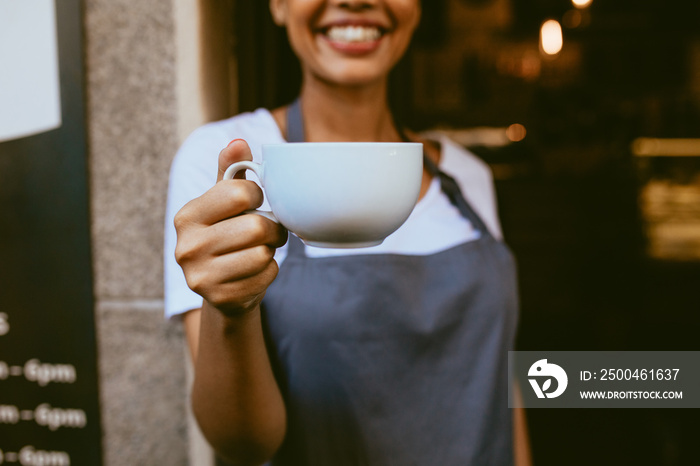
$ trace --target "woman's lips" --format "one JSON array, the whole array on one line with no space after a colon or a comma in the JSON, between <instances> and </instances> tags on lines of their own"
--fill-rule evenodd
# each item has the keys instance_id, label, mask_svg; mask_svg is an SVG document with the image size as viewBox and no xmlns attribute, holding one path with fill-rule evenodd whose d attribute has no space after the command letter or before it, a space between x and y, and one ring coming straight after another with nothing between
<instances>
[{"instance_id":1,"label":"woman's lips","mask_svg":"<svg viewBox=\"0 0 700 466\"><path fill-rule=\"evenodd\" d=\"M384 34L383 29L375 25L351 24L338 24L325 28L322 33L322 36L329 45L334 49L343 53L358 54L363 54L371 52L378 47Z\"/></svg>"}]
</instances>

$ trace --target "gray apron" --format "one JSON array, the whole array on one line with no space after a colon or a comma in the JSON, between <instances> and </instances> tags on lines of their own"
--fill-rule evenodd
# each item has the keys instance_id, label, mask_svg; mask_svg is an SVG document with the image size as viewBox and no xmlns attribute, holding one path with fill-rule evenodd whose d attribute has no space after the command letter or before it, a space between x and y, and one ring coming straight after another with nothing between
<instances>
[{"instance_id":1,"label":"gray apron","mask_svg":"<svg viewBox=\"0 0 700 466\"><path fill-rule=\"evenodd\" d=\"M288 426L285 442L271 464L317 466L370 465L384 466L437 465L513 465L512 414L508 406L507 353L513 346L518 307L514 261L506 245L494 238L460 192L457 184L426 159L427 166L441 181L443 191L480 233L480 238L425 257L393 254L369 254L309 259L302 241L290 234L287 255L263 302L263 315L270 354L288 411ZM297 101L288 112L288 140L303 141L301 113Z\"/></svg>"}]
</instances>

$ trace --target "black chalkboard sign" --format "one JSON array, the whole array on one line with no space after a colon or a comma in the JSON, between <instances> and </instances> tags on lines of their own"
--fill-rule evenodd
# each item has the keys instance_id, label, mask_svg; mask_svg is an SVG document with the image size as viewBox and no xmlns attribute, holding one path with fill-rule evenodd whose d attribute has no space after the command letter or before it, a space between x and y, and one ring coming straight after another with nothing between
<instances>
[{"instance_id":1,"label":"black chalkboard sign","mask_svg":"<svg viewBox=\"0 0 700 466\"><path fill-rule=\"evenodd\" d=\"M0 465L48 466L81 465L99 466L102 462L95 329L90 247L87 171L86 134L84 119L82 17L80 0L63 0L55 3L56 10L62 115L60 128L41 134L0 143Z\"/></svg>"}]
</instances>

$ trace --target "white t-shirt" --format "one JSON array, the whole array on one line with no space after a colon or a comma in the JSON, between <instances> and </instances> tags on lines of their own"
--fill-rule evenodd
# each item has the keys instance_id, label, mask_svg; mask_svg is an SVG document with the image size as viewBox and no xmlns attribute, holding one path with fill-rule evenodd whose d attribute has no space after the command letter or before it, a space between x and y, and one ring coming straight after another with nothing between
<instances>
[{"instance_id":1,"label":"white t-shirt","mask_svg":"<svg viewBox=\"0 0 700 466\"><path fill-rule=\"evenodd\" d=\"M260 162L262 158L261 145L286 142L271 114L267 109L259 109L254 112L241 114L228 119L207 124L194 131L181 146L176 155L171 168L166 212L164 245L165 317L172 317L202 306L202 298L188 288L182 270L174 258L176 235L173 220L176 213L189 201L200 196L216 183L219 152L233 139L242 138L249 144L255 161ZM480 234L458 211L441 191L439 181L434 179L427 193L417 204L407 221L381 244L370 248L350 249L326 249L306 246L306 254L311 257L337 256L341 255L394 253L410 255L429 255L478 238ZM457 180L464 195L495 237L500 239L501 231L497 215L494 190L490 170L485 163L446 137L442 137L438 140L442 149L439 168ZM281 266L287 253L287 246L276 250L275 259ZM254 174L248 170L246 177L258 182ZM270 209L265 202L261 209Z\"/></svg>"}]
</instances>

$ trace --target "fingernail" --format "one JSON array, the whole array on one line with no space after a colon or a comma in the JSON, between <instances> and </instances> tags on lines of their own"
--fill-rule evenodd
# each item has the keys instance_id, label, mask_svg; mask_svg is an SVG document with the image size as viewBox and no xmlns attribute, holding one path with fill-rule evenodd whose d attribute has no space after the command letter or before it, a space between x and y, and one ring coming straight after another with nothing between
<instances>
[{"instance_id":1,"label":"fingernail","mask_svg":"<svg viewBox=\"0 0 700 466\"><path fill-rule=\"evenodd\" d=\"M239 141L244 139L239 138L235 138L237 139L234 139L228 143L227 147L234 143L234 142Z\"/></svg>"}]
</instances>

